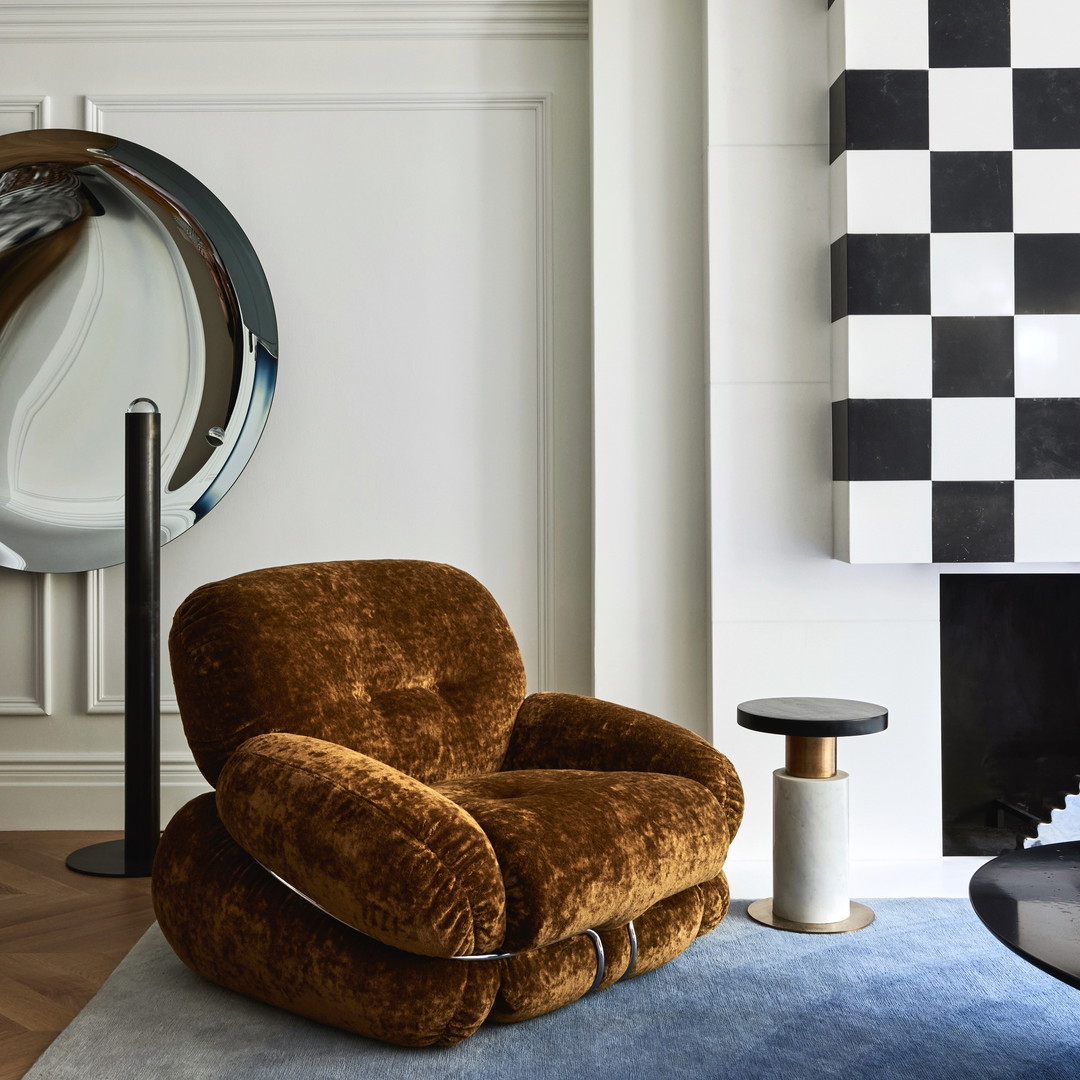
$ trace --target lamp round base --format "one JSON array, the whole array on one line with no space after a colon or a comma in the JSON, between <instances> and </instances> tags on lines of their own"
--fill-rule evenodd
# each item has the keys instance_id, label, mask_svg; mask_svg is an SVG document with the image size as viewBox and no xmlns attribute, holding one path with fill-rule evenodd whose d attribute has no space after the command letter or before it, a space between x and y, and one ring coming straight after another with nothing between
<instances>
[{"instance_id":1,"label":"lamp round base","mask_svg":"<svg viewBox=\"0 0 1080 1080\"><path fill-rule=\"evenodd\" d=\"M748 907L748 914L757 922L776 929L804 933L841 933L854 931L865 927L874 921L875 915L872 909L854 901L850 901L850 914L847 919L828 923L806 923L796 922L782 918L774 914L772 898L756 900Z\"/></svg>"},{"instance_id":2,"label":"lamp round base","mask_svg":"<svg viewBox=\"0 0 1080 1080\"><path fill-rule=\"evenodd\" d=\"M123 877L150 877L153 858L153 851L148 854L129 851L127 843L124 839L120 839L86 846L71 853L66 860L67 867L76 872L98 876Z\"/></svg>"}]
</instances>

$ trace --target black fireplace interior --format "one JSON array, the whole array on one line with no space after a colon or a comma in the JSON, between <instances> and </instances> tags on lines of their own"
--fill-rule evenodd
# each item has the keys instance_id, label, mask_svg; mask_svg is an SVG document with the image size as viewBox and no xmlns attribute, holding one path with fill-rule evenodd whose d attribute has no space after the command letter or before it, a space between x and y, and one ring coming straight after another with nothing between
<instances>
[{"instance_id":1,"label":"black fireplace interior","mask_svg":"<svg viewBox=\"0 0 1080 1080\"><path fill-rule=\"evenodd\" d=\"M1021 845L1080 784L1080 574L942 574L940 580L942 733L943 847L944 855L993 855Z\"/></svg>"}]
</instances>

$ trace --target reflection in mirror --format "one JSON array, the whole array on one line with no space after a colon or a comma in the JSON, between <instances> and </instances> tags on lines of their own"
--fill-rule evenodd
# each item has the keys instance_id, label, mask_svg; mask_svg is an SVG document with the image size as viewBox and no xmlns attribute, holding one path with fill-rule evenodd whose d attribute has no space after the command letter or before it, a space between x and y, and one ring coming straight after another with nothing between
<instances>
[{"instance_id":1,"label":"reflection in mirror","mask_svg":"<svg viewBox=\"0 0 1080 1080\"><path fill-rule=\"evenodd\" d=\"M173 163L148 149L106 134L48 128L0 136L0 566L36 571L80 571L123 562L124 412L134 398L150 397L161 407L162 544L178 536L208 512L240 474L260 437L273 396L277 364L277 328L270 291L255 251L233 217L204 185Z\"/></svg>"}]
</instances>

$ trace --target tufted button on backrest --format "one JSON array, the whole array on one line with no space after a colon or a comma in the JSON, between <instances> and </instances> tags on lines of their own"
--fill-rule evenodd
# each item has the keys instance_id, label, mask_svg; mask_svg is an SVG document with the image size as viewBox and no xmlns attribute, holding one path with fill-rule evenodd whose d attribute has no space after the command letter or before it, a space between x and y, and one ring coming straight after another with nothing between
<instances>
[{"instance_id":1,"label":"tufted button on backrest","mask_svg":"<svg viewBox=\"0 0 1080 1080\"><path fill-rule=\"evenodd\" d=\"M525 694L525 675L518 647L504 616L489 592L466 572L441 564L398 559L304 564L258 570L199 587L177 610L169 640L173 676L185 730L198 766L212 784L233 750L248 738L266 732L287 732L320 738L361 751L425 782L497 770L503 759L515 714Z\"/></svg>"}]
</instances>

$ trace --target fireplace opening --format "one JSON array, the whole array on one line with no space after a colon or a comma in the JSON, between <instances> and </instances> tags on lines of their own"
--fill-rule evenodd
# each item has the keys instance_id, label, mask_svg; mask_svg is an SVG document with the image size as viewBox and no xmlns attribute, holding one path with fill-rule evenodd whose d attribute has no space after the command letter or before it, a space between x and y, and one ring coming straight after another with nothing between
<instances>
[{"instance_id":1,"label":"fireplace opening","mask_svg":"<svg viewBox=\"0 0 1080 1080\"><path fill-rule=\"evenodd\" d=\"M1038 827L1080 790L1080 574L944 574L940 576L943 833L944 855L992 855L1039 840Z\"/></svg>"}]
</instances>

